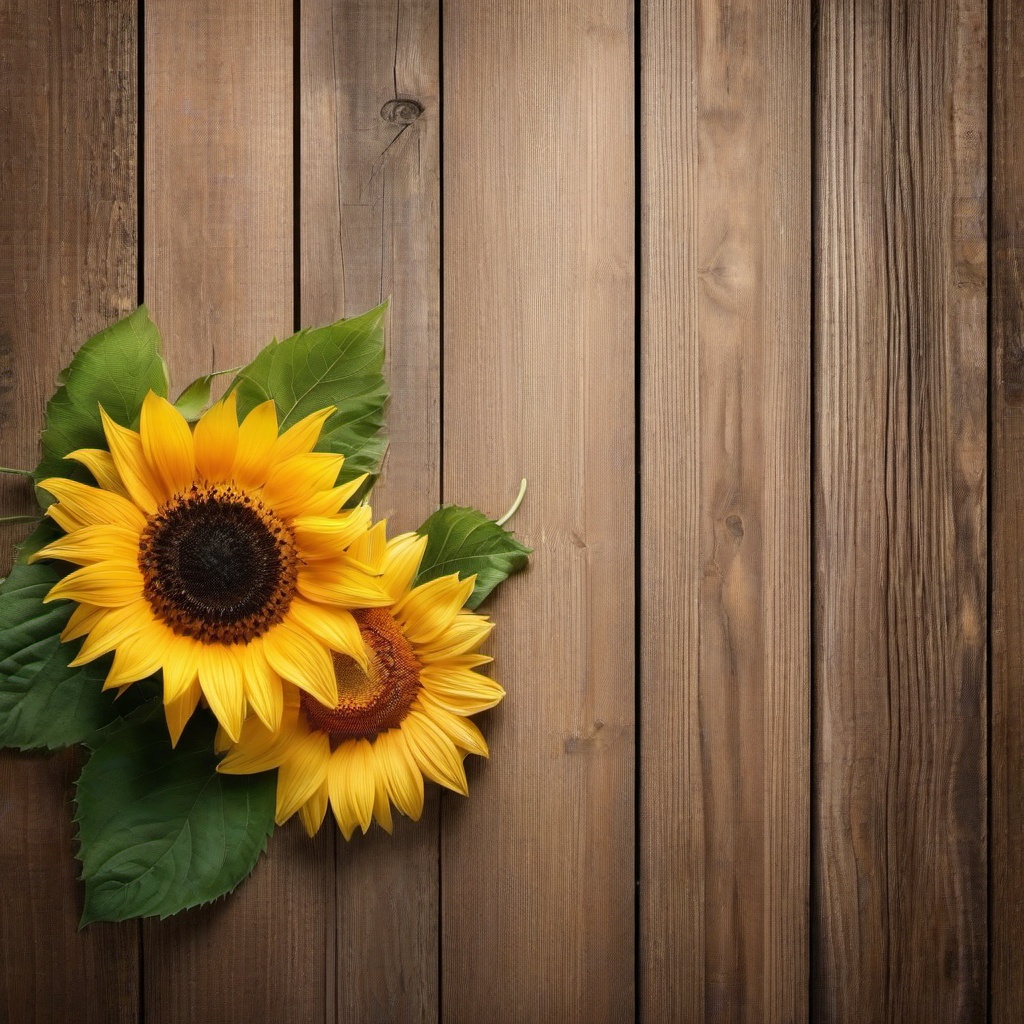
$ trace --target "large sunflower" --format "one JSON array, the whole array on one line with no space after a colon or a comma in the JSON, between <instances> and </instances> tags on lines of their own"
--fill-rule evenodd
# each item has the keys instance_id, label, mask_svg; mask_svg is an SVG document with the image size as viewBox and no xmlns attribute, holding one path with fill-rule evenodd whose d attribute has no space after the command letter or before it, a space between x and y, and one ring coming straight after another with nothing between
<instances>
[{"instance_id":1,"label":"large sunflower","mask_svg":"<svg viewBox=\"0 0 1024 1024\"><path fill-rule=\"evenodd\" d=\"M115 652L104 688L121 687L163 669L163 696L169 730L175 743L202 694L229 737L239 737L248 705L271 730L280 726L283 710L282 676L326 704L338 700L332 651L366 666L368 656L351 609L390 605L391 600L375 578L376 570L346 553L350 543L369 529L370 508L343 509L362 481L335 486L343 457L311 451L332 408L321 409L279 435L274 402L257 405L239 425L233 393L210 409L193 429L171 404L150 391L142 406L139 432L122 427L100 410L109 450L79 450L69 455L92 471L97 487L58 477L41 483L57 500L47 512L66 533L33 557L65 559L81 566L55 585L44 600L69 599L78 602L61 639L86 638L72 666Z\"/></svg>"},{"instance_id":2,"label":"large sunflower","mask_svg":"<svg viewBox=\"0 0 1024 1024\"><path fill-rule=\"evenodd\" d=\"M461 582L455 574L412 587L427 538L408 533L385 543L383 522L354 543L352 550L363 562L381 569L381 582L389 597L389 605L354 613L370 658L364 667L342 652L333 658L338 687L338 698L325 704L310 693L287 686L282 726L276 735L254 716L245 721L239 741L230 747L218 770L231 774L245 774L278 768L276 821L281 825L297 811L310 837L320 828L329 801L341 831L348 840L358 825L365 833L374 817L388 833L392 828L391 804L415 821L423 811L424 776L464 795L469 791L463 763L466 752L487 755L487 743L468 716L496 705L505 694L500 685L475 670L492 659L475 653L492 628L486 617L462 609L473 588L473 577Z\"/></svg>"}]
</instances>

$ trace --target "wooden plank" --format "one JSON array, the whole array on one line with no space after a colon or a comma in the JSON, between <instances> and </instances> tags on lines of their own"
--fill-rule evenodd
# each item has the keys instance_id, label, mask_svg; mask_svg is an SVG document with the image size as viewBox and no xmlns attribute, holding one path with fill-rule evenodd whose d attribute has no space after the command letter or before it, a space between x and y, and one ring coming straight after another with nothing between
<instances>
[{"instance_id":1,"label":"wooden plank","mask_svg":"<svg viewBox=\"0 0 1024 1024\"><path fill-rule=\"evenodd\" d=\"M439 332L440 307L439 32L437 0L307 0L302 4L301 93L301 321L308 326L359 313L390 296L386 372L393 397L388 411L389 455L372 497L376 518L387 517L394 532L416 528L440 503ZM392 838L376 828L348 843L337 837L337 1020L432 1021L438 1017L438 803L433 789L422 819L416 824L398 816Z\"/></svg>"},{"instance_id":2,"label":"wooden plank","mask_svg":"<svg viewBox=\"0 0 1024 1024\"><path fill-rule=\"evenodd\" d=\"M514 525L535 550L530 570L507 585L491 604L497 624L491 649L509 697L483 722L493 750L489 763L470 759L470 800L445 795L442 801L442 1004L444 1021L629 1021L634 1010L634 585L633 88L632 5L624 0L479 4L464 1L444 3L444 499L500 514L513 498L520 476L529 477L530 491Z\"/></svg>"},{"instance_id":3,"label":"wooden plank","mask_svg":"<svg viewBox=\"0 0 1024 1024\"><path fill-rule=\"evenodd\" d=\"M197 374L244 363L273 336L287 337L293 325L293 4L288 0L254 0L210 5L194 0L148 0L145 6L145 190L144 194L145 296L165 339L172 375L179 388ZM310 844L300 828L278 831L253 875L226 901L161 922L147 922L144 929L145 1017L148 1022L213 1021L325 1020L330 1002L328 970L334 939L333 844L329 835Z\"/></svg>"},{"instance_id":4,"label":"wooden plank","mask_svg":"<svg viewBox=\"0 0 1024 1024\"><path fill-rule=\"evenodd\" d=\"M807 1019L808 897L810 519L809 381L810 375L810 4L706 3L699 10L665 0L647 0L641 13L642 123L642 521L640 1017L654 1021L795 1021Z\"/></svg>"},{"instance_id":5,"label":"wooden plank","mask_svg":"<svg viewBox=\"0 0 1024 1024\"><path fill-rule=\"evenodd\" d=\"M817 53L816 302L815 732L813 1021L978 1021L986 1016L986 122L986 16L984 0L950 0L933 4L836 1L822 5Z\"/></svg>"},{"instance_id":6,"label":"wooden plank","mask_svg":"<svg viewBox=\"0 0 1024 1024\"><path fill-rule=\"evenodd\" d=\"M1019 838L1024 809L1024 653L1020 640L1024 630L1024 544L1021 532L1024 521L1024 305L1024 157L1020 145L1020 112L1024 97L1024 10L1015 2L992 0L991 73L991 288L990 297L991 353L991 537L991 800L991 992L990 1019L994 1024L1011 1024L1019 1019L1024 994L1024 853Z\"/></svg>"},{"instance_id":7,"label":"wooden plank","mask_svg":"<svg viewBox=\"0 0 1024 1024\"><path fill-rule=\"evenodd\" d=\"M31 468L38 459L44 404L55 388L57 372L88 336L132 310L136 297L136 3L113 0L86 5L62 0L4 0L0 5L0 133L0 465ZM0 754L0 947L4 955L0 978L0 1019L19 1022L64 1020L129 1023L137 1018L139 977L137 924L100 925L76 932L83 896L73 855L72 786L82 761L69 751L52 757ZM37 512L29 485L7 475L0 481L0 516ZM0 571L6 575L13 544L27 532L24 527L0 528Z\"/></svg>"}]
</instances>

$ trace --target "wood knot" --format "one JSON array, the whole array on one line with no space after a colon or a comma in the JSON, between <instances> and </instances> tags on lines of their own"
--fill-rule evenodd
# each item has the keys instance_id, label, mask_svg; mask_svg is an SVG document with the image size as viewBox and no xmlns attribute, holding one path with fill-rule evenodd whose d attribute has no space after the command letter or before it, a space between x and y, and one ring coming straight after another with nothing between
<instances>
[{"instance_id":1,"label":"wood knot","mask_svg":"<svg viewBox=\"0 0 1024 1024\"><path fill-rule=\"evenodd\" d=\"M381 118L390 123L402 125L407 125L412 123L421 116L425 108L416 100L409 98L396 98L385 102L380 111Z\"/></svg>"}]
</instances>

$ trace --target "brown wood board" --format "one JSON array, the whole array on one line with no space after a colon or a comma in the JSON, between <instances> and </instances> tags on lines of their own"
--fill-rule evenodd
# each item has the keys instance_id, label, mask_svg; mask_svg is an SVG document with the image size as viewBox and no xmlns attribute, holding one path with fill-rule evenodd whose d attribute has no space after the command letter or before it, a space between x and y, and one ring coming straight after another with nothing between
<instances>
[{"instance_id":1,"label":"brown wood board","mask_svg":"<svg viewBox=\"0 0 1024 1024\"><path fill-rule=\"evenodd\" d=\"M445 1021L629 1020L633 1012L634 728L633 632L634 348L632 9L621 0L594 3L444 4L444 499L501 515L525 475L531 488L513 525L535 552L528 572L507 584L495 604L495 676L508 684L509 697L484 720L493 753L489 762L470 763L470 800L445 795L442 810L442 1005Z\"/></svg>"},{"instance_id":2,"label":"brown wood board","mask_svg":"<svg viewBox=\"0 0 1024 1024\"><path fill-rule=\"evenodd\" d=\"M1019 1018L1024 997L1024 861L1020 833L1024 815L1024 655L1021 638L1024 627L1024 549L1020 525L1024 520L1024 342L1024 293L1021 274L1024 263L1024 155L1020 143L1020 112L1024 97L1024 12L1017 3L993 0L990 59L992 63L990 281L991 522L990 541L991 575L991 837L990 841L991 985L990 1020L995 1024L1010 1024Z\"/></svg>"},{"instance_id":3,"label":"brown wood board","mask_svg":"<svg viewBox=\"0 0 1024 1024\"><path fill-rule=\"evenodd\" d=\"M293 8L283 0L252 0L224 5L148 0L145 6L144 295L164 338L175 391L199 374L247 363L273 336L288 337L294 320L293 182ZM220 1022L326 1019L332 981L334 894L333 837L327 830L311 844L299 828L277 831L255 872L230 898L163 922L147 921L144 927L145 1013L146 1022L201 1020Z\"/></svg>"},{"instance_id":4,"label":"brown wood board","mask_svg":"<svg viewBox=\"0 0 1024 1024\"><path fill-rule=\"evenodd\" d=\"M4 68L0 116L0 465L32 469L38 460L44 405L78 343L134 308L137 288L136 169L136 4L114 0L84 6L64 0L0 2L0 67ZM0 945L4 965L0 987L0 1020L17 1024L74 1018L84 1023L136 1021L139 999L138 923L134 922L76 930L83 904L74 856L72 786L83 760L70 751L54 755L0 753ZM36 512L31 486L20 477L0 476L0 515L21 515ZM12 558L11 546L29 531L25 526L0 527L0 567L5 575Z\"/></svg>"},{"instance_id":5,"label":"brown wood board","mask_svg":"<svg viewBox=\"0 0 1024 1024\"><path fill-rule=\"evenodd\" d=\"M817 49L815 296L816 380L815 612L814 921L812 1020L819 1021L977 1021L986 1013L986 189L986 18L982 1L933 4L840 2L822 5Z\"/></svg>"},{"instance_id":6,"label":"brown wood board","mask_svg":"<svg viewBox=\"0 0 1024 1024\"><path fill-rule=\"evenodd\" d=\"M641 8L641 268L641 444L640 845L640 1006L643 1020L779 1022L806 1019L808 858L810 529L810 9L808 3L704 5L702 9L651 0Z\"/></svg>"},{"instance_id":7,"label":"brown wood board","mask_svg":"<svg viewBox=\"0 0 1024 1024\"><path fill-rule=\"evenodd\" d=\"M339 2L335 0L308 0L302 5L300 185L301 323L314 325L357 314L388 298L385 371L392 397L388 413L389 453L372 497L375 518L387 518L390 535L417 527L440 502L440 166L439 6L436 0ZM337 1020L435 1021L438 1013L438 801L436 787L429 787L425 811L417 824L397 815L393 837L376 828L347 842L337 836L336 999ZM324 828L335 830L330 816Z\"/></svg>"}]
</instances>

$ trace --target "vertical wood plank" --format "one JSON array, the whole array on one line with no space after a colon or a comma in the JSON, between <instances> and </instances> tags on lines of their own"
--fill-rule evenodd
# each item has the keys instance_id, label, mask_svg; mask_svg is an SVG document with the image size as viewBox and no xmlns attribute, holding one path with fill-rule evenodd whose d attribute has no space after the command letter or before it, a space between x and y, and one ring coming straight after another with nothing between
<instances>
[{"instance_id":1,"label":"vertical wood plank","mask_svg":"<svg viewBox=\"0 0 1024 1024\"><path fill-rule=\"evenodd\" d=\"M254 0L210 5L194 0L147 0L145 7L144 217L145 297L165 339L172 376L179 389L197 374L245 363L270 339L290 335L293 321L293 4L288 0ZM311 844L298 830L277 831L255 872L228 900L163 922L147 922L144 929L145 1013L147 1022L214 1021L326 1020L330 962L334 940L333 844L329 835Z\"/></svg>"},{"instance_id":2,"label":"vertical wood plank","mask_svg":"<svg viewBox=\"0 0 1024 1024\"><path fill-rule=\"evenodd\" d=\"M809 957L806 911L808 893L810 520L810 11L808 2L679 4L663 0L646 0L641 8L642 526L640 995L643 1020L784 1022L806 1020Z\"/></svg>"},{"instance_id":3,"label":"vertical wood plank","mask_svg":"<svg viewBox=\"0 0 1024 1024\"><path fill-rule=\"evenodd\" d=\"M986 16L984 0L947 0L932 4L833 0L821 6L816 83L818 99L816 234L816 579L815 922L813 1019L817 1021L978 1021L986 1016L986 222Z\"/></svg>"},{"instance_id":4,"label":"vertical wood plank","mask_svg":"<svg viewBox=\"0 0 1024 1024\"><path fill-rule=\"evenodd\" d=\"M991 995L990 1020L995 1024L1011 1024L1019 1018L1024 999L1024 855L1019 836L1024 814L1024 669L1024 552L1020 525L1024 520L1024 315L1024 156L1020 144L1020 111L1024 102L1024 10L1011 0L992 0L991 219L991 365L991 613L992 702L991 771Z\"/></svg>"},{"instance_id":5,"label":"vertical wood plank","mask_svg":"<svg viewBox=\"0 0 1024 1024\"><path fill-rule=\"evenodd\" d=\"M38 460L44 405L75 348L88 337L134 308L137 288L136 169L136 3L113 0L84 5L63 0L0 2L0 210L0 465L32 468ZM0 947L3 951L0 1020L128 1022L138 1019L138 925L98 925L77 933L83 895L74 858L72 785L82 761L69 751L52 757L0 753ZM7 475L0 481L0 516L37 512L29 484ZM0 527L0 571L10 566L12 545L26 533L26 528Z\"/></svg>"},{"instance_id":6,"label":"vertical wood plank","mask_svg":"<svg viewBox=\"0 0 1024 1024\"><path fill-rule=\"evenodd\" d=\"M524 475L531 489L514 527L535 550L530 570L504 587L493 604L495 672L509 696L484 722L492 750L490 762L469 764L471 798L442 800L442 1008L445 1021L629 1021L634 1009L634 687L633 88L632 5L624 0L582 4L540 1L512 4L445 3L443 11L444 139L444 500L502 513Z\"/></svg>"},{"instance_id":7,"label":"vertical wood plank","mask_svg":"<svg viewBox=\"0 0 1024 1024\"><path fill-rule=\"evenodd\" d=\"M437 0L303 0L302 11L301 86L301 321L309 326L356 314L389 297L386 374L393 397L388 410L389 455L373 495L375 518L388 518L393 533L415 528L436 508L440 498L440 337L440 182L439 29ZM397 816L393 837L375 828L347 843L337 836L337 1021L386 1019L393 1022L435 1021L438 1007L438 800L433 790L418 824Z\"/></svg>"}]
</instances>

